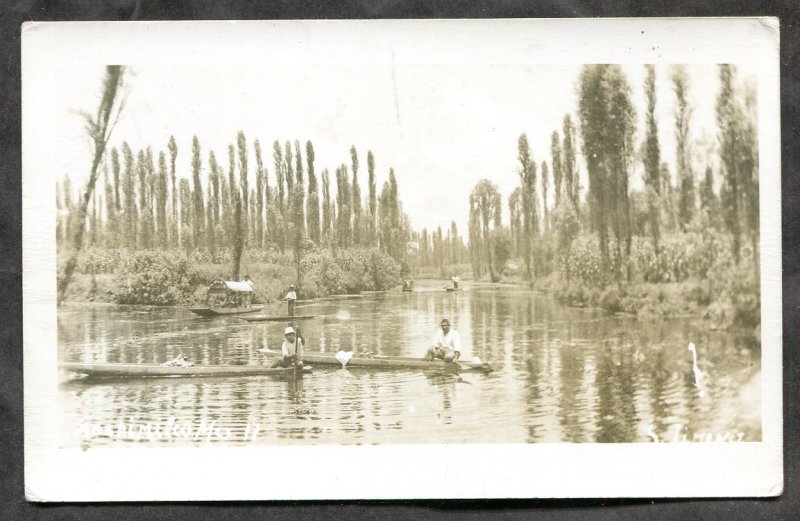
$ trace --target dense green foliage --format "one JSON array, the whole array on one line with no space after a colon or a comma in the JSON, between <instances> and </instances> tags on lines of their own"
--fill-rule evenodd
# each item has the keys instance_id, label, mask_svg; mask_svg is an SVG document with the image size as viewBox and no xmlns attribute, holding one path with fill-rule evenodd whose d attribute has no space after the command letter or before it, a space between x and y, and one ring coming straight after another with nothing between
<instances>
[{"instance_id":1,"label":"dense green foliage","mask_svg":"<svg viewBox=\"0 0 800 521\"><path fill-rule=\"evenodd\" d=\"M187 301L194 292L200 280L199 274L190 261L184 254L173 252L151 251L130 252L121 258L121 262L115 274L113 296L115 302L121 304L173 305Z\"/></svg>"}]
</instances>

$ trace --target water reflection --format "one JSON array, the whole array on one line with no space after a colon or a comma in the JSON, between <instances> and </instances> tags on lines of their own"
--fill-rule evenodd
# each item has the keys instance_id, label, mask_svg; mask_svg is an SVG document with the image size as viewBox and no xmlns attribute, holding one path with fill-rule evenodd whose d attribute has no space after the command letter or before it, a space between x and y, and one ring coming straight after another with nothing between
<instances>
[{"instance_id":1,"label":"water reflection","mask_svg":"<svg viewBox=\"0 0 800 521\"><path fill-rule=\"evenodd\" d=\"M313 307L318 317L300 324L309 351L334 352L341 349L388 355L422 356L442 318L449 318L462 337L465 360L477 356L497 368L489 375L396 370L383 371L318 367L299 378L268 376L232 378L84 381L64 381L59 394L64 446L277 443L364 444L391 443L646 442L655 440L695 439L727 433L749 440L760 440L760 351L750 338L703 330L702 323L685 320L642 320L559 306L549 299L518 288L478 287L455 294L431 291L325 302ZM198 364L265 364L263 349L279 349L284 323L248 323L233 317L202 319L178 309L127 309L109 306L66 306L58 311L59 358L65 361L159 363L182 354ZM694 384L688 341L698 344L699 362L708 378L707 394L701 397Z\"/></svg>"}]
</instances>

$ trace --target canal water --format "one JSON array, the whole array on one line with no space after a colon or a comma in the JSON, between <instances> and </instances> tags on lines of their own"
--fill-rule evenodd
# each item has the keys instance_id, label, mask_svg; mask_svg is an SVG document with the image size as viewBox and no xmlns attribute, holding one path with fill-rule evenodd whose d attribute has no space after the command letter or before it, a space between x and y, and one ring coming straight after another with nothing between
<instances>
[{"instance_id":1,"label":"canal water","mask_svg":"<svg viewBox=\"0 0 800 521\"><path fill-rule=\"evenodd\" d=\"M93 380L62 374L59 388L60 440L61 447L134 446L184 446L214 444L349 444L738 441L761 440L760 349L751 339L708 329L706 322L689 318L664 320L609 315L599 310L570 308L522 288L477 285L450 294L439 288L421 288L413 293L396 292L298 305L296 313L318 315L301 323L309 352L366 351L382 355L422 356L434 337L439 320L447 317L461 336L465 360L478 357L496 369L488 374L406 370L376 370L317 366L299 379L275 376ZM261 350L279 348L285 323L250 323L232 316L208 319L177 308L141 309L115 306L70 304L58 309L59 360L92 363L161 363L182 354L196 364L263 364L268 356ZM695 342L702 383L698 388L688 343ZM268 314L284 314L284 307L270 306Z\"/></svg>"}]
</instances>

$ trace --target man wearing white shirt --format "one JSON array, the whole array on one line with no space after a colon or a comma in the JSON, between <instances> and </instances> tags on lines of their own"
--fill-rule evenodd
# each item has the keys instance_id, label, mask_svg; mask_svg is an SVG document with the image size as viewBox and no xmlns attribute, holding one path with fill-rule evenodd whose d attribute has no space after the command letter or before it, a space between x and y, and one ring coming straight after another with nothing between
<instances>
[{"instance_id":1,"label":"man wearing white shirt","mask_svg":"<svg viewBox=\"0 0 800 521\"><path fill-rule=\"evenodd\" d=\"M460 356L460 337L457 331L451 329L449 319L443 319L441 323L441 328L437 333L432 345L427 352L426 359L431 360L438 358L448 362L454 362L458 360Z\"/></svg>"}]
</instances>

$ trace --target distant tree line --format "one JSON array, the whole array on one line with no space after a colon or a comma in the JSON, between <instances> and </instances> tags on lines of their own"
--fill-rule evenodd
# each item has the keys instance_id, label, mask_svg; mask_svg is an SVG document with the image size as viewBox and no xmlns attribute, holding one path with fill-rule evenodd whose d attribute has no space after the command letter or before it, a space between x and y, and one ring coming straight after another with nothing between
<instances>
[{"instance_id":1,"label":"distant tree line","mask_svg":"<svg viewBox=\"0 0 800 521\"><path fill-rule=\"evenodd\" d=\"M233 260L232 277L239 278L239 266L245 248L263 249L274 248L282 253L292 253L299 271L301 250L310 242L319 247L335 251L350 248L378 248L400 263L406 262L406 246L412 236L408 219L402 209L395 172L391 168L379 194L376 185L375 157L370 150L367 154L367 191L363 197L359 177L359 160L355 145L350 150L350 165L342 164L334 169L335 180L325 168L318 179L313 144L308 140L303 148L298 140L273 143L271 169L265 164L261 143L256 139L250 146L242 131L227 148L227 167L220 163L213 149L205 156L197 136L192 137L190 175L180 175L176 167L180 147L172 136L163 150L155 152L151 146L134 151L127 142L111 149L102 165L101 191L93 193L88 214L88 245L108 248L181 249L187 252L205 251L216 263L229 254ZM77 206L70 177L66 175L57 185L57 237L60 248L71 246ZM250 169L255 167L255 186L250 185ZM252 149L255 165L248 163Z\"/></svg>"}]
</instances>

